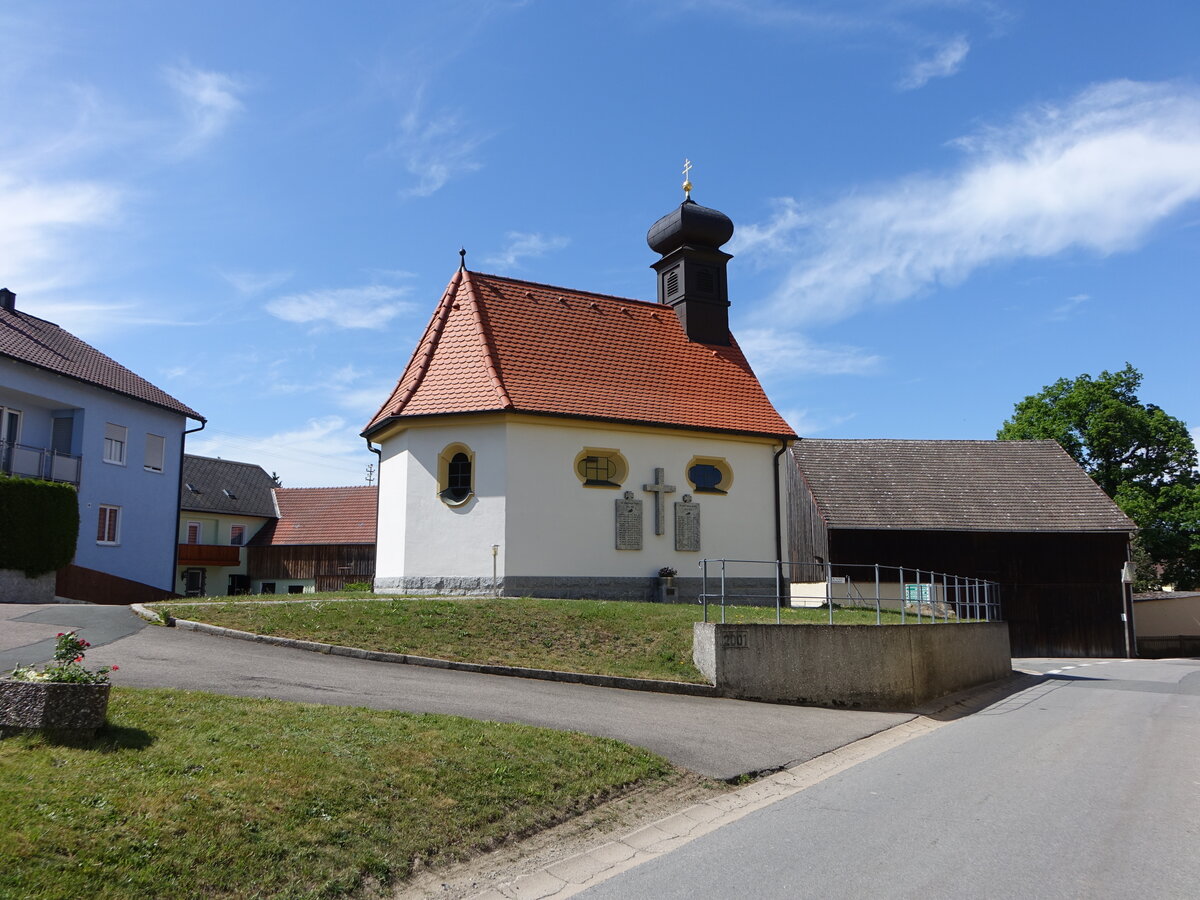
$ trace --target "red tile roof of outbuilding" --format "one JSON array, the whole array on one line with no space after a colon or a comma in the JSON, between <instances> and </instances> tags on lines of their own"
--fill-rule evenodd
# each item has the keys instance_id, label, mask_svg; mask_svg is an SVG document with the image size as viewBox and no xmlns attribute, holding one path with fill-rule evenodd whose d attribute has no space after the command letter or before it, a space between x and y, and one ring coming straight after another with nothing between
<instances>
[{"instance_id":1,"label":"red tile roof of outbuilding","mask_svg":"<svg viewBox=\"0 0 1200 900\"><path fill-rule=\"evenodd\" d=\"M203 416L85 342L55 324L22 312L0 307L0 356L5 357L151 404L199 421L205 421Z\"/></svg>"},{"instance_id":2,"label":"red tile roof of outbuilding","mask_svg":"<svg viewBox=\"0 0 1200 900\"><path fill-rule=\"evenodd\" d=\"M673 310L663 305L556 287L460 270L452 279L393 393L364 430L367 436L398 420L435 415L505 411L638 423L680 428L794 438L793 430L775 410L732 337L728 346L690 342Z\"/></svg>"},{"instance_id":3,"label":"red tile roof of outbuilding","mask_svg":"<svg viewBox=\"0 0 1200 900\"><path fill-rule=\"evenodd\" d=\"M250 546L311 545L316 544L374 544L376 539L376 509L378 493L377 485L321 488L276 488L274 492L280 515L278 520L268 523L249 541Z\"/></svg>"}]
</instances>

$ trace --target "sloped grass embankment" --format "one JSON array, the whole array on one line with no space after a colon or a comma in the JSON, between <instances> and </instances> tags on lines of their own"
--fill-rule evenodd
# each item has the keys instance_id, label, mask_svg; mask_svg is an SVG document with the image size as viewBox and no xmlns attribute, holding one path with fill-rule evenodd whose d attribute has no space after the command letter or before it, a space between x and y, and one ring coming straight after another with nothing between
<instances>
[{"instance_id":1,"label":"sloped grass embankment","mask_svg":"<svg viewBox=\"0 0 1200 900\"><path fill-rule=\"evenodd\" d=\"M410 874L416 862L454 858L545 827L635 784L672 779L670 764L651 753L610 740L543 729L438 716L227 697L194 692L114 688L107 726L90 739L57 740L31 733L0 741L0 897L34 898L225 897L328 897L372 892Z\"/></svg>"}]
</instances>

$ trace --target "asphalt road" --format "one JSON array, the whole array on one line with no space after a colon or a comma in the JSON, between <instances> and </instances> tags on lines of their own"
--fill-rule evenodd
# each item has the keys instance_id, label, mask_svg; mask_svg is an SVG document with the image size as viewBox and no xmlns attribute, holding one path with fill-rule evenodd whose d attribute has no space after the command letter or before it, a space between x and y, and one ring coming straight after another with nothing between
<instances>
[{"instance_id":1,"label":"asphalt road","mask_svg":"<svg viewBox=\"0 0 1200 900\"><path fill-rule=\"evenodd\" d=\"M971 716L956 720L577 895L592 900L639 897L670 898L922 898L1194 898L1200 891L1200 659L1183 660L1028 660L1022 666L1045 675L1039 682Z\"/></svg>"},{"instance_id":2,"label":"asphalt road","mask_svg":"<svg viewBox=\"0 0 1200 900\"><path fill-rule=\"evenodd\" d=\"M712 777L725 779L802 762L912 718L911 714L829 710L621 690L358 660L146 625L124 607L56 605L0 610L0 667L40 661L53 654L53 633L75 627L93 646L87 657L88 666L119 665L113 684L137 687L171 687L304 702L462 715L471 718L522 723L606 736L651 749L684 768Z\"/></svg>"}]
</instances>

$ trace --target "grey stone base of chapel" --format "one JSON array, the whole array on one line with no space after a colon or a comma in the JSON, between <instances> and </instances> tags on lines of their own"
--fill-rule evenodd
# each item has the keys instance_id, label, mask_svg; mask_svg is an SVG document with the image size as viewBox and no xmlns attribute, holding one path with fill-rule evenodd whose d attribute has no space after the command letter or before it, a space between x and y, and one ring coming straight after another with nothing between
<instances>
[{"instance_id":1,"label":"grey stone base of chapel","mask_svg":"<svg viewBox=\"0 0 1200 900\"><path fill-rule=\"evenodd\" d=\"M406 577L377 577L374 582L374 592L385 594L422 594L484 596L492 595L549 598L617 600L652 602L660 600L659 579L655 577L518 576L509 576L498 579L494 587L490 577L463 577L410 576ZM776 602L776 586L773 578L730 578L726 580L727 604L773 606ZM675 577L676 602L698 602L701 593L702 578ZM720 582L710 578L708 589L710 603L719 603Z\"/></svg>"}]
</instances>

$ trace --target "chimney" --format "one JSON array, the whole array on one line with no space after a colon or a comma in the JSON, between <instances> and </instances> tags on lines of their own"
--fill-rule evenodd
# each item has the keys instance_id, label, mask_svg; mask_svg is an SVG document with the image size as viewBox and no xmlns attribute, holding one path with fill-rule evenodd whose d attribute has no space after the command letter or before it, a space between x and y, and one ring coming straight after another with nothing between
<instances>
[{"instance_id":1,"label":"chimney","mask_svg":"<svg viewBox=\"0 0 1200 900\"><path fill-rule=\"evenodd\" d=\"M15 302L16 294L7 288L0 288L0 309L11 311L15 311Z\"/></svg>"},{"instance_id":2,"label":"chimney","mask_svg":"<svg viewBox=\"0 0 1200 900\"><path fill-rule=\"evenodd\" d=\"M698 205L689 197L677 209L658 220L647 233L647 244L663 257L652 265L658 275L658 301L673 308L690 340L700 343L729 345L727 263L733 256L718 249L733 236L734 226L730 219L721 212Z\"/></svg>"}]
</instances>

